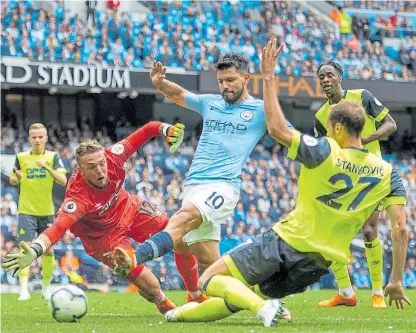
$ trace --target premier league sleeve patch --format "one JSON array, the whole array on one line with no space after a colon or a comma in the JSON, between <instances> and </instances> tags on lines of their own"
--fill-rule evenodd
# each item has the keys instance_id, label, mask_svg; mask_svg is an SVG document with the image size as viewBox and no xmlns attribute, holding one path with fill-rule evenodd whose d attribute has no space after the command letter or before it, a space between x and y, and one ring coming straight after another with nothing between
<instances>
[{"instance_id":1,"label":"premier league sleeve patch","mask_svg":"<svg viewBox=\"0 0 416 333\"><path fill-rule=\"evenodd\" d=\"M77 206L75 202L73 201L69 201L64 205L63 210L68 213L73 213L77 210Z\"/></svg>"},{"instance_id":2,"label":"premier league sleeve patch","mask_svg":"<svg viewBox=\"0 0 416 333\"><path fill-rule=\"evenodd\" d=\"M312 147L317 145L318 144L318 140L315 138L311 136L307 135L303 135L303 140L305 144Z\"/></svg>"},{"instance_id":3,"label":"premier league sleeve patch","mask_svg":"<svg viewBox=\"0 0 416 333\"><path fill-rule=\"evenodd\" d=\"M119 143L116 144L112 146L110 151L114 154L119 155L120 155L124 152L125 148L123 144Z\"/></svg>"}]
</instances>

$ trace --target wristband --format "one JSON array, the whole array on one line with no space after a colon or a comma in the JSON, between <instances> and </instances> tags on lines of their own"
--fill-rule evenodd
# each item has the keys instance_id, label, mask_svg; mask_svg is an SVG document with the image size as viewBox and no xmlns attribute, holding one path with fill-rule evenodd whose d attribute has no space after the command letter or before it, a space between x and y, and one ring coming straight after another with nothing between
<instances>
[{"instance_id":1,"label":"wristband","mask_svg":"<svg viewBox=\"0 0 416 333\"><path fill-rule=\"evenodd\" d=\"M162 131L163 135L167 137L168 135L168 131L169 129L172 125L164 123L162 123Z\"/></svg>"},{"instance_id":2,"label":"wristband","mask_svg":"<svg viewBox=\"0 0 416 333\"><path fill-rule=\"evenodd\" d=\"M44 253L45 249L45 248L44 244L40 244L42 243L38 241L31 244L33 245L29 246L34 250L38 259Z\"/></svg>"}]
</instances>

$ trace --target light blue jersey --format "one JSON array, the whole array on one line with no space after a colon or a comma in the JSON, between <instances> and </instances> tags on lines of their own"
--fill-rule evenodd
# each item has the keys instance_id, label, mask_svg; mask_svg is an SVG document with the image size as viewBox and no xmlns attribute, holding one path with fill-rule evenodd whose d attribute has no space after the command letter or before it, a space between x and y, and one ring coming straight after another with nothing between
<instances>
[{"instance_id":1,"label":"light blue jersey","mask_svg":"<svg viewBox=\"0 0 416 333\"><path fill-rule=\"evenodd\" d=\"M264 101L251 97L239 104L227 104L221 95L197 95L189 92L185 97L186 107L199 113L203 116L203 129L194 158L187 177L186 185L192 185L216 182L228 182L240 190L242 168L256 144L265 133L267 128L264 110Z\"/></svg>"}]
</instances>

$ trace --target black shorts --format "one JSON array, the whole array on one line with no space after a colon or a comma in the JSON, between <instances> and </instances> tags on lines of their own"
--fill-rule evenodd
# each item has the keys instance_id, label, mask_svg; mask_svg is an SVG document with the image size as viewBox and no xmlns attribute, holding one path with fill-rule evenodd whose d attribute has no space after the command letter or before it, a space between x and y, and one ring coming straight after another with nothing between
<instances>
[{"instance_id":1,"label":"black shorts","mask_svg":"<svg viewBox=\"0 0 416 333\"><path fill-rule=\"evenodd\" d=\"M43 232L53 223L54 219L54 215L44 216L36 216L24 214L19 214L18 219L18 241L27 241L32 242L37 236Z\"/></svg>"},{"instance_id":2,"label":"black shorts","mask_svg":"<svg viewBox=\"0 0 416 333\"><path fill-rule=\"evenodd\" d=\"M329 273L328 269L331 264L331 262L325 260L321 254L317 253L303 253L296 250L279 237L275 231L272 229L260 235L230 251L229 255L241 274L249 285L254 286L258 284L261 292L266 296L273 298L282 298L292 294L304 292L308 286L317 282L323 276Z\"/></svg>"}]
</instances>

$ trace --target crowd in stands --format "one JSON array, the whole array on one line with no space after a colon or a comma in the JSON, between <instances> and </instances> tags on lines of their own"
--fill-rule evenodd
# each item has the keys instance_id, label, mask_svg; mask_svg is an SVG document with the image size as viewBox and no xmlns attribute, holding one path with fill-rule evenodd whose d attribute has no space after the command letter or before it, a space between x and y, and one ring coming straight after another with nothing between
<instances>
[{"instance_id":1,"label":"crowd in stands","mask_svg":"<svg viewBox=\"0 0 416 333\"><path fill-rule=\"evenodd\" d=\"M223 53L234 52L246 55L250 59L249 72L257 72L263 45L271 36L286 44L276 66L276 73L297 76L314 76L320 63L331 58L341 61L345 69L345 78L356 79L381 79L401 81L413 80L414 73L408 72L408 64L400 64L387 55L380 41L373 42L368 32L371 23L359 20L357 26L347 20L346 30L338 37L334 28L297 2L281 1L260 2L246 1L237 2L221 1L152 1L152 11L143 22L133 20L131 13L121 12L115 8L104 11L87 8L87 17L93 15L96 20L89 20L90 24L71 14L58 4L53 13L48 13L35 2L28 0L21 2L11 0L2 2L1 22L2 26L2 55L29 57L41 61L75 62L92 65L115 66L127 66L133 69L150 68L155 59L166 65L192 71L209 70ZM409 51L410 59L416 46L415 36ZM359 32L358 37L350 33L352 26Z\"/></svg>"},{"instance_id":2,"label":"crowd in stands","mask_svg":"<svg viewBox=\"0 0 416 333\"><path fill-rule=\"evenodd\" d=\"M233 215L222 227L222 239L219 250L223 253L270 228L281 217L290 212L294 207L298 189L297 180L300 165L285 157L286 150L266 135L256 147L243 169L241 196ZM195 151L197 140L193 133L176 155L170 155L164 142L157 139L152 140L126 163L126 178L124 184L125 189L165 211L170 217L180 206L186 174ZM111 285L123 285L126 281L117 280L107 268L85 254L81 242L68 232L56 245L55 252L57 257L54 282L62 284L71 283L107 283ZM76 166L74 151L79 142L86 138L96 137L104 147L108 147L115 141L123 138L134 130L133 126L121 119L113 131L100 131L93 134L87 122L83 123L82 130L49 128L49 141L48 148L58 150L70 175ZM399 169L408 194L407 219L409 234L408 256L404 281L405 285L410 288L416 287L416 159L393 159L394 166ZM2 259L5 252L18 250L16 241L17 229L17 212L18 192L16 188L7 185L7 178L3 174L1 192L1 242ZM168 255L163 258L147 264L160 279L164 288L171 289L178 289L182 287L182 281L176 269L172 255ZM358 288L369 288L369 283L367 266L362 248L354 245L350 269L354 284ZM29 149L23 133L19 133L10 124L2 129L1 153L13 153ZM390 276L392 259L391 225L384 211L379 222L379 236L384 246L384 277L386 282ZM1 283L16 284L16 279L0 270ZM40 277L39 262L32 264L31 276L35 279ZM328 276L321 280L321 286L334 287L334 280ZM403 143L403 149L407 148L408 141L413 138L407 134L407 141Z\"/></svg>"},{"instance_id":3,"label":"crowd in stands","mask_svg":"<svg viewBox=\"0 0 416 333\"><path fill-rule=\"evenodd\" d=\"M407 81L410 78L416 78L416 19L415 2L405 1L331 1L335 5L329 16L332 20L338 24L341 33L349 38L346 44L348 48L353 49L356 53L361 48L374 46L373 52L368 52L369 54L374 53L378 55L377 57L371 56L370 63L364 65L361 73L356 72L354 76L366 79L383 78L389 80ZM392 46L382 47L383 41L386 37L397 38L401 40L399 46ZM394 72L401 73L397 78L391 70L384 70L389 67L386 63L387 59L392 59L396 61ZM372 12L356 12L355 9L375 9L378 11ZM413 12L413 15L407 15Z\"/></svg>"},{"instance_id":4,"label":"crowd in stands","mask_svg":"<svg viewBox=\"0 0 416 333\"><path fill-rule=\"evenodd\" d=\"M348 0L345 1L341 0L335 1L328 1L342 7L360 9L367 9L385 11L394 11L407 12L411 13L416 11L416 3L413 1L389 0L378 1L368 0L352 0L354 1Z\"/></svg>"}]
</instances>

